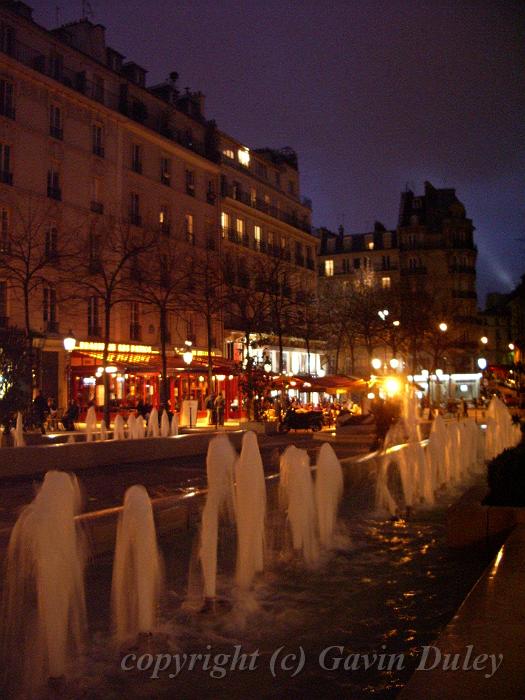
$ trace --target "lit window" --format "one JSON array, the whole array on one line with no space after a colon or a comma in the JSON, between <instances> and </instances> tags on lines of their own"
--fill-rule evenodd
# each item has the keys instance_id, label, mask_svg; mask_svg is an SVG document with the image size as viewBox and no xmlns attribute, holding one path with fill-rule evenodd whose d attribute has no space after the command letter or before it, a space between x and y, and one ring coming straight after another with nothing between
<instances>
[{"instance_id":1,"label":"lit window","mask_svg":"<svg viewBox=\"0 0 525 700\"><path fill-rule=\"evenodd\" d=\"M228 148L222 150L222 152L224 156L233 160L235 157L234 151L232 149Z\"/></svg>"},{"instance_id":2,"label":"lit window","mask_svg":"<svg viewBox=\"0 0 525 700\"><path fill-rule=\"evenodd\" d=\"M255 224L254 228L254 232L255 248L260 251L262 234L261 227Z\"/></svg>"},{"instance_id":3,"label":"lit window","mask_svg":"<svg viewBox=\"0 0 525 700\"><path fill-rule=\"evenodd\" d=\"M383 276L381 280L382 284L382 288L385 289L390 289L391 285L391 279L389 276L385 276L384 278Z\"/></svg>"},{"instance_id":4,"label":"lit window","mask_svg":"<svg viewBox=\"0 0 525 700\"><path fill-rule=\"evenodd\" d=\"M244 166L248 167L250 163L250 153L248 148L239 148L237 154L239 163Z\"/></svg>"},{"instance_id":5,"label":"lit window","mask_svg":"<svg viewBox=\"0 0 525 700\"><path fill-rule=\"evenodd\" d=\"M373 250L374 248L374 243L373 241L369 241L367 245L367 247L369 250Z\"/></svg>"},{"instance_id":6,"label":"lit window","mask_svg":"<svg viewBox=\"0 0 525 700\"><path fill-rule=\"evenodd\" d=\"M186 240L190 243L194 244L194 222L193 215L188 212L185 216L185 220Z\"/></svg>"},{"instance_id":7,"label":"lit window","mask_svg":"<svg viewBox=\"0 0 525 700\"><path fill-rule=\"evenodd\" d=\"M227 232L230 227L230 215L223 211L222 213L221 211L221 227L222 237L225 238L227 234Z\"/></svg>"},{"instance_id":8,"label":"lit window","mask_svg":"<svg viewBox=\"0 0 525 700\"><path fill-rule=\"evenodd\" d=\"M368 234L366 235L365 236L365 245L368 250L373 250L374 248L373 234Z\"/></svg>"},{"instance_id":9,"label":"lit window","mask_svg":"<svg viewBox=\"0 0 525 700\"><path fill-rule=\"evenodd\" d=\"M325 260L324 268L325 270L325 275L326 277L330 277L334 275L334 262L331 258L330 260Z\"/></svg>"}]
</instances>

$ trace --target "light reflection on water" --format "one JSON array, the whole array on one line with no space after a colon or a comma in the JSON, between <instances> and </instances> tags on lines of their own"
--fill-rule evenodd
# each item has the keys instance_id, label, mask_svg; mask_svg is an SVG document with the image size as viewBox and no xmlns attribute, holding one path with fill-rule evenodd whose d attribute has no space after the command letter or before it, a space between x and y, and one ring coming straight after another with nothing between
<instances>
[{"instance_id":1,"label":"light reflection on water","mask_svg":"<svg viewBox=\"0 0 525 700\"><path fill-rule=\"evenodd\" d=\"M98 643L92 650L86 673L76 686L76 697L131 698L153 697L246 698L305 697L394 698L409 676L422 645L431 643L449 620L488 560L487 553L450 551L445 545L445 503L434 510L415 512L411 519L387 520L370 517L368 495L355 492L344 503L340 530L334 551L326 555L320 567L309 571L286 549L287 539L279 536L283 523L277 518L270 525L270 544L273 549L266 572L257 582L252 593L236 602L232 599L231 580L234 564L233 528L219 549L222 565L218 585L219 594L228 604L214 616L199 615L188 594L196 569L188 564L196 545L187 537L174 537L174 545L166 549L169 595L163 613L162 633L151 642L152 652L205 652L208 644L212 653L231 653L235 644L241 644L244 652L261 651L257 670L249 672L231 672L220 682L201 669L179 674L177 678L148 679L146 673L121 672L106 641L107 629L103 611L97 606L98 620L94 625ZM334 645L343 646L345 654L405 654L405 669L324 671L317 662L322 649ZM268 667L272 652L281 646L296 650L300 644L306 653L305 669L293 679L283 673L273 680ZM99 571L93 584L105 587L107 582ZM284 544L286 553L277 553Z\"/></svg>"}]
</instances>

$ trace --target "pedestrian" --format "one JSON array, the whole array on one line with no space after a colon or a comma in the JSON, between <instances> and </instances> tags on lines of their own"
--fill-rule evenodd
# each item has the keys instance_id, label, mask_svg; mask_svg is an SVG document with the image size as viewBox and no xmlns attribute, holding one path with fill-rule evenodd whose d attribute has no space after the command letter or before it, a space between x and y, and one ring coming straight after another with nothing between
<instances>
[{"instance_id":1,"label":"pedestrian","mask_svg":"<svg viewBox=\"0 0 525 700\"><path fill-rule=\"evenodd\" d=\"M46 433L45 425L48 412L48 403L43 395L38 388L32 403L33 410L35 417L36 422L40 425L40 427L42 434Z\"/></svg>"},{"instance_id":2,"label":"pedestrian","mask_svg":"<svg viewBox=\"0 0 525 700\"><path fill-rule=\"evenodd\" d=\"M75 399L71 399L67 410L64 414L62 418L62 423L66 431L75 431L75 421L77 421L79 416L80 410L79 404Z\"/></svg>"},{"instance_id":3,"label":"pedestrian","mask_svg":"<svg viewBox=\"0 0 525 700\"><path fill-rule=\"evenodd\" d=\"M214 419L213 413L215 397L213 393L210 393L205 400L205 406L207 413L207 421L208 425L212 425L214 422L213 417Z\"/></svg>"},{"instance_id":4,"label":"pedestrian","mask_svg":"<svg viewBox=\"0 0 525 700\"><path fill-rule=\"evenodd\" d=\"M223 396L220 391L216 398L214 403L214 407L216 414L216 426L223 426L224 424L225 401Z\"/></svg>"}]
</instances>

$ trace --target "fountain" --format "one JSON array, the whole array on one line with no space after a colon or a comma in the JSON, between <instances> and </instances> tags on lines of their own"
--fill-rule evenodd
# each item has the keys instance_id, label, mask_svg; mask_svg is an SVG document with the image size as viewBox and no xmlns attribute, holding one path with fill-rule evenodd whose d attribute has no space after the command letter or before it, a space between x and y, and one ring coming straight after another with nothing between
<instances>
[{"instance_id":1,"label":"fountain","mask_svg":"<svg viewBox=\"0 0 525 700\"><path fill-rule=\"evenodd\" d=\"M123 510L120 515L117 530L112 582L112 603L114 634L115 641L119 646L128 641L135 641L138 636L151 634L156 626L156 618L163 576L161 558L158 548L151 502L145 487L136 485L129 488L125 493Z\"/></svg>"},{"instance_id":2,"label":"fountain","mask_svg":"<svg viewBox=\"0 0 525 700\"><path fill-rule=\"evenodd\" d=\"M117 414L114 421L113 434L113 440L121 440L125 439L124 421L122 416L119 414Z\"/></svg>"},{"instance_id":3,"label":"fountain","mask_svg":"<svg viewBox=\"0 0 525 700\"><path fill-rule=\"evenodd\" d=\"M134 433L133 435L134 439L144 439L146 432L146 425L143 417L140 415L135 419L134 429Z\"/></svg>"},{"instance_id":4,"label":"fountain","mask_svg":"<svg viewBox=\"0 0 525 700\"><path fill-rule=\"evenodd\" d=\"M314 493L309 456L306 450L294 449L288 456L288 465L286 469L287 479L287 494L288 506L287 513L292 535L292 545L294 550L302 553L305 563L311 566L319 560L319 548L315 531L316 523L316 514Z\"/></svg>"},{"instance_id":5,"label":"fountain","mask_svg":"<svg viewBox=\"0 0 525 700\"><path fill-rule=\"evenodd\" d=\"M25 442L23 428L23 420L21 412L17 412L16 427L11 429L11 434L13 441L14 447L20 447L25 446Z\"/></svg>"},{"instance_id":6,"label":"fountain","mask_svg":"<svg viewBox=\"0 0 525 700\"><path fill-rule=\"evenodd\" d=\"M323 443L318 454L315 484L315 498L317 509L320 542L326 548L331 547L338 509L343 493L343 474L341 465L330 443Z\"/></svg>"},{"instance_id":7,"label":"fountain","mask_svg":"<svg viewBox=\"0 0 525 700\"><path fill-rule=\"evenodd\" d=\"M177 436L179 431L179 421L178 416L175 412L172 417L171 424L171 435L173 436Z\"/></svg>"},{"instance_id":8,"label":"fountain","mask_svg":"<svg viewBox=\"0 0 525 700\"><path fill-rule=\"evenodd\" d=\"M209 602L214 600L216 596L217 552L219 520L221 512L225 512L233 521L233 499L234 495L233 474L234 465L237 455L226 434L222 433L214 437L209 443L206 461L208 490L205 504L202 514L200 550L199 554L204 580L204 592L205 600Z\"/></svg>"},{"instance_id":9,"label":"fountain","mask_svg":"<svg viewBox=\"0 0 525 700\"><path fill-rule=\"evenodd\" d=\"M25 507L12 530L8 548L6 585L4 593L1 638L2 665L11 678L24 678L32 685L42 684L46 678L62 679L71 669L71 662L82 650L86 621L83 574L84 564L84 545L76 530L74 516L80 509L80 493L76 477L63 472L49 471L32 503Z\"/></svg>"},{"instance_id":10,"label":"fountain","mask_svg":"<svg viewBox=\"0 0 525 700\"><path fill-rule=\"evenodd\" d=\"M108 439L108 434L106 424L104 419L101 419L100 426L100 438L103 442L104 441Z\"/></svg>"},{"instance_id":11,"label":"fountain","mask_svg":"<svg viewBox=\"0 0 525 700\"><path fill-rule=\"evenodd\" d=\"M486 449L486 459L492 459L506 449L517 445L521 438L521 433L518 426L513 425L511 416L507 408L499 398L494 396L491 401L487 410Z\"/></svg>"},{"instance_id":12,"label":"fountain","mask_svg":"<svg viewBox=\"0 0 525 700\"><path fill-rule=\"evenodd\" d=\"M238 542L236 576L237 583L241 589L248 589L256 573L263 570L264 536L264 527L266 508L266 489L263 466L255 432L248 431L243 437L241 453L235 464L234 470L235 478L235 511Z\"/></svg>"},{"instance_id":13,"label":"fountain","mask_svg":"<svg viewBox=\"0 0 525 700\"><path fill-rule=\"evenodd\" d=\"M157 408L153 407L149 415L147 423L147 437L158 437L160 433L159 432L159 420Z\"/></svg>"},{"instance_id":14,"label":"fountain","mask_svg":"<svg viewBox=\"0 0 525 700\"><path fill-rule=\"evenodd\" d=\"M170 425L169 416L168 412L164 408L161 418L160 433L162 437L170 437Z\"/></svg>"},{"instance_id":15,"label":"fountain","mask_svg":"<svg viewBox=\"0 0 525 700\"><path fill-rule=\"evenodd\" d=\"M86 416L86 442L89 442L95 440L95 435L97 427L97 423L96 410L94 406L90 406L87 411Z\"/></svg>"}]
</instances>

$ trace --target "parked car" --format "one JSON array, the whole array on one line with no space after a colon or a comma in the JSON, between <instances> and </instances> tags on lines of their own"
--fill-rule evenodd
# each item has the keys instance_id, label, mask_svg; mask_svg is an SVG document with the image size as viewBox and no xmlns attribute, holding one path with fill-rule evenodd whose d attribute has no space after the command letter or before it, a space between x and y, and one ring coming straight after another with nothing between
<instances>
[{"instance_id":1,"label":"parked car","mask_svg":"<svg viewBox=\"0 0 525 700\"><path fill-rule=\"evenodd\" d=\"M279 428L280 432L287 432L291 430L305 429L314 431L320 431L323 426L323 413L320 411L306 411L290 408L287 411Z\"/></svg>"}]
</instances>

